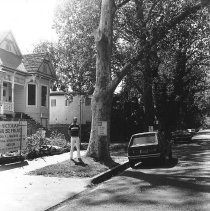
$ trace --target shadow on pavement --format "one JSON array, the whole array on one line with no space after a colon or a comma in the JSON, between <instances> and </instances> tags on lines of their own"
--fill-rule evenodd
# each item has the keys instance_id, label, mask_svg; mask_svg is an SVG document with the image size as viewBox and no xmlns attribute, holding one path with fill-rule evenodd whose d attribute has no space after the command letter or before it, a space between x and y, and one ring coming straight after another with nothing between
<instances>
[{"instance_id":1,"label":"shadow on pavement","mask_svg":"<svg viewBox=\"0 0 210 211\"><path fill-rule=\"evenodd\" d=\"M152 161L145 163L140 163L135 166L135 169L147 169L162 168L171 168L175 167L178 163L178 158L173 158L173 159L169 161L168 159L164 164L163 164L158 161Z\"/></svg>"},{"instance_id":2,"label":"shadow on pavement","mask_svg":"<svg viewBox=\"0 0 210 211\"><path fill-rule=\"evenodd\" d=\"M16 168L20 168L21 167L29 165L28 164L28 162L26 161L20 161L22 162L18 162L10 164L0 165L0 171L4 171L9 170Z\"/></svg>"},{"instance_id":3,"label":"shadow on pavement","mask_svg":"<svg viewBox=\"0 0 210 211\"><path fill-rule=\"evenodd\" d=\"M133 170L129 169L118 176L113 178L77 200L75 205L79 207L82 205L87 208L88 206L93 209L100 207L100 209L105 208L114 209L116 205L116 210L120 210L122 205L131 210L139 210L143 208L142 210L158 210L156 209L165 210L209 210L210 204L209 198L210 196L210 169L209 165L210 157L210 142L200 142L196 143L176 145L174 151L174 156L179 159L173 159L173 162L158 166L153 164L145 166L141 164L136 166L137 168Z\"/></svg>"},{"instance_id":4,"label":"shadow on pavement","mask_svg":"<svg viewBox=\"0 0 210 211\"><path fill-rule=\"evenodd\" d=\"M96 159L93 159L97 162L99 162L103 164L109 168L110 169L120 165L120 164L116 162L111 158L110 158L100 161Z\"/></svg>"},{"instance_id":5,"label":"shadow on pavement","mask_svg":"<svg viewBox=\"0 0 210 211\"><path fill-rule=\"evenodd\" d=\"M135 172L131 171L128 171L124 172L123 176L130 177L137 179L143 180L149 183L150 183L150 185L154 187L159 186L166 186L170 184L170 186L186 189L189 189L198 192L203 192L210 193L210 185L203 184L197 184L196 182L198 181L197 178L193 177L185 176L187 177L177 175L173 175L155 174L151 174L140 172L141 171ZM208 183L210 180L209 178L205 178L199 177L199 180L203 182Z\"/></svg>"}]
</instances>

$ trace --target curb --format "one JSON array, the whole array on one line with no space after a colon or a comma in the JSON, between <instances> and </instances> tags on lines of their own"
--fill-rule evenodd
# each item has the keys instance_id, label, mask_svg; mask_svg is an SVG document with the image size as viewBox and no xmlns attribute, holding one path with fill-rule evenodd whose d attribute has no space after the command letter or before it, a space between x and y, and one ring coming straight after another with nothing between
<instances>
[{"instance_id":1,"label":"curb","mask_svg":"<svg viewBox=\"0 0 210 211\"><path fill-rule=\"evenodd\" d=\"M120 173L124 171L125 170L130 167L129 162L128 160L127 162L126 162L122 164L120 164L120 165L108 170L107 171L95 176L95 177L92 178L90 182L90 185L95 185L107 180L114 176L115 176Z\"/></svg>"},{"instance_id":2,"label":"curb","mask_svg":"<svg viewBox=\"0 0 210 211\"><path fill-rule=\"evenodd\" d=\"M106 171L101 173L102 174L97 175L91 179L89 184L86 185L87 189L80 192L61 202L56 205L53 206L45 210L46 211L51 211L58 210L64 206L65 206L65 204L71 200L72 200L80 196L87 191L94 185L96 185L105 181L118 174L122 172L128 168L130 167L129 162L128 160L127 162L126 162Z\"/></svg>"}]
</instances>

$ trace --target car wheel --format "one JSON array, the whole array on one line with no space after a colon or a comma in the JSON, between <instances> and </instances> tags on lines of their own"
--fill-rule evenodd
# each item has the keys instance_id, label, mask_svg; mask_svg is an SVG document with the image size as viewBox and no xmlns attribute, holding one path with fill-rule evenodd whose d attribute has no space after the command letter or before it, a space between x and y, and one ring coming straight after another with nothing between
<instances>
[{"instance_id":1,"label":"car wheel","mask_svg":"<svg viewBox=\"0 0 210 211\"><path fill-rule=\"evenodd\" d=\"M129 160L129 164L131 168L135 168L135 166L136 162L134 161Z\"/></svg>"}]
</instances>

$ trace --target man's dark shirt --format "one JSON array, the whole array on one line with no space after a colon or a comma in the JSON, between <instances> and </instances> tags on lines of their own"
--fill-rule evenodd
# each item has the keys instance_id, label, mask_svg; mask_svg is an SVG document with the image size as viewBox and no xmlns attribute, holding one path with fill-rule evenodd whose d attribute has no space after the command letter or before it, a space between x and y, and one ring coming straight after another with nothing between
<instances>
[{"instance_id":1,"label":"man's dark shirt","mask_svg":"<svg viewBox=\"0 0 210 211\"><path fill-rule=\"evenodd\" d=\"M79 132L80 128L78 124L76 124L73 123L69 126L69 130L72 137L79 137Z\"/></svg>"}]
</instances>

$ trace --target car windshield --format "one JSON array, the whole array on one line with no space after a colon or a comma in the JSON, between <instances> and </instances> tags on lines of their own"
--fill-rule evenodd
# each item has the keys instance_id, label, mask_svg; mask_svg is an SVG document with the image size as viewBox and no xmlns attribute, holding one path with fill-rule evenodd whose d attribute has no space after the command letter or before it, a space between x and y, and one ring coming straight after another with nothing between
<instances>
[{"instance_id":1,"label":"car windshield","mask_svg":"<svg viewBox=\"0 0 210 211\"><path fill-rule=\"evenodd\" d=\"M158 144L157 136L154 134L145 134L143 135L137 136L133 138L132 145L132 146L139 145L145 145Z\"/></svg>"}]
</instances>

